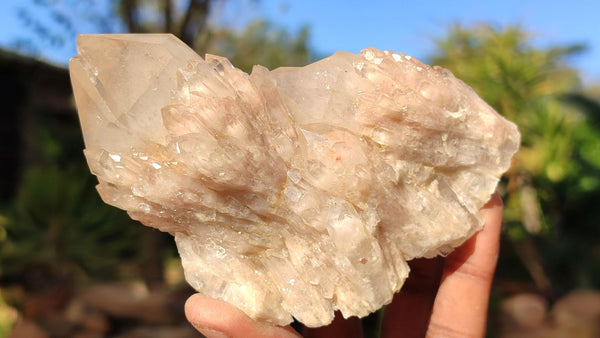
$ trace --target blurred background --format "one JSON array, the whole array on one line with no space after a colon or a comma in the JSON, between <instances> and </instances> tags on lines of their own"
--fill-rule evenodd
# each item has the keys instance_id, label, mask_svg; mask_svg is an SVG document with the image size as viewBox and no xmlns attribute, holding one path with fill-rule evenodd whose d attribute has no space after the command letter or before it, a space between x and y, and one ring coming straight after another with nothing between
<instances>
[{"instance_id":1,"label":"blurred background","mask_svg":"<svg viewBox=\"0 0 600 338\"><path fill-rule=\"evenodd\" d=\"M389 2L385 1L195 0L5 0L0 3L0 164L0 328L0 336L46 337L198 337L183 319L183 302L193 292L185 283L171 237L134 223L124 212L103 204L94 189L96 180L89 172L82 153L83 145L66 66L74 54L77 33L171 32L201 53L225 55L238 67L248 72L255 63L274 67L304 65L339 50L354 52L369 46L410 54L425 62L445 67L471 86L499 112L519 125L523 145L499 187L505 202L502 248L489 311L489 337L600 337L600 27L598 23L599 1L463 1ZM377 337L377 313L363 321L367 337Z\"/></svg>"}]
</instances>

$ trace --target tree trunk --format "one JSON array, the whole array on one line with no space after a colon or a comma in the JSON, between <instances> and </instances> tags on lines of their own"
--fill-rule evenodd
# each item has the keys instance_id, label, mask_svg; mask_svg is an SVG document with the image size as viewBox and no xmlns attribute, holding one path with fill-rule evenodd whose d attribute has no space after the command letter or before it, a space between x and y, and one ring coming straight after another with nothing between
<instances>
[{"instance_id":1,"label":"tree trunk","mask_svg":"<svg viewBox=\"0 0 600 338\"><path fill-rule=\"evenodd\" d=\"M181 26L179 37L183 42L190 46L193 46L193 42L199 31L203 29L206 23L209 13L209 8L210 0L190 0L189 4L184 16Z\"/></svg>"}]
</instances>

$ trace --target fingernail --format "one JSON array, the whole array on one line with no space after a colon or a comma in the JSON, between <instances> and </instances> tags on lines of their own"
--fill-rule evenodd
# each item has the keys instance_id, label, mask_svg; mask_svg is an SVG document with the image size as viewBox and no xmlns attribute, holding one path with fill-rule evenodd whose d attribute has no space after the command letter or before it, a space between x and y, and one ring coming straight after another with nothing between
<instances>
[{"instance_id":1,"label":"fingernail","mask_svg":"<svg viewBox=\"0 0 600 338\"><path fill-rule=\"evenodd\" d=\"M214 329L207 328L203 327L197 327L195 328L208 338L228 338L230 337L223 333Z\"/></svg>"}]
</instances>

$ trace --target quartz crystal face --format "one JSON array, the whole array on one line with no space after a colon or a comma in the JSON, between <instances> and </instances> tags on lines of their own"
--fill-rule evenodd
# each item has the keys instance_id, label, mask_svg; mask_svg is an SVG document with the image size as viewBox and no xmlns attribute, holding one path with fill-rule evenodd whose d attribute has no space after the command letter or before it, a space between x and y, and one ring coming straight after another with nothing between
<instances>
[{"instance_id":1,"label":"quartz crystal face","mask_svg":"<svg viewBox=\"0 0 600 338\"><path fill-rule=\"evenodd\" d=\"M441 67L430 67L407 55L369 48L358 54L341 52L304 67L269 70L257 65L249 75L235 68L223 57L208 55L203 59L172 35L81 35L78 40L78 56L70 61L70 71L86 147L85 153L90 169L100 182L97 189L105 202L127 211L133 219L174 235L188 282L200 293L232 303L254 319L281 325L290 323L293 317L310 327L329 324L338 309L345 317L366 315L390 302L409 274L408 259L448 254L483 226L478 211L491 196L501 175L507 170L521 140L516 126L492 110L472 89Z\"/></svg>"}]
</instances>

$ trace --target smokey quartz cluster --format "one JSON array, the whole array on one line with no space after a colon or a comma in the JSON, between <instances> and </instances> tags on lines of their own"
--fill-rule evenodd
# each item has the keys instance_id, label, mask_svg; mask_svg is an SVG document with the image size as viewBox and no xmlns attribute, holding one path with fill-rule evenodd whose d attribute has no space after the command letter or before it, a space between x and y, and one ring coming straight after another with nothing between
<instances>
[{"instance_id":1,"label":"smokey quartz cluster","mask_svg":"<svg viewBox=\"0 0 600 338\"><path fill-rule=\"evenodd\" d=\"M369 48L358 54L340 52L305 67L270 70L256 65L249 75L234 67L223 57L208 55L203 59L172 35L81 35L78 40L78 56L70 61L70 70L86 146L85 153L90 169L99 179L98 191L106 203L126 210L133 219L174 235L188 282L202 294L230 302L255 319L281 325L290 323L293 317L311 327L329 324L337 309L345 316L364 316L390 302L409 274L408 260L447 254L483 226L478 211L490 197L521 140L516 126L500 116L469 87L441 67L430 67L407 55Z\"/></svg>"}]
</instances>

